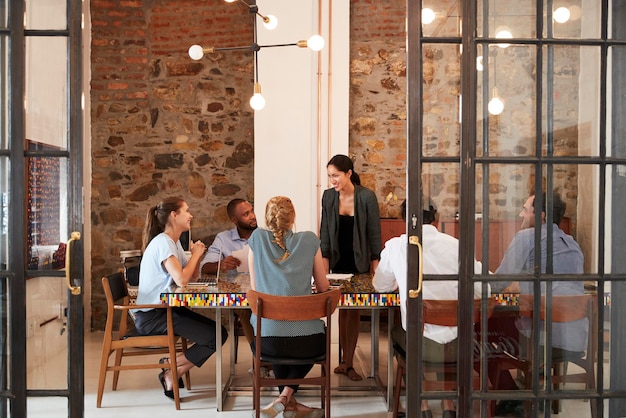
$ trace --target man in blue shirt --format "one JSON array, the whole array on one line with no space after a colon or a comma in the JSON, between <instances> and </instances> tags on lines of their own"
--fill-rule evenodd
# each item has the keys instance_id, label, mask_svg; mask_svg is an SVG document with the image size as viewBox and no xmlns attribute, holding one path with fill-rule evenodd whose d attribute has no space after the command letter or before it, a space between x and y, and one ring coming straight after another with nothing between
<instances>
[{"instance_id":1,"label":"man in blue shirt","mask_svg":"<svg viewBox=\"0 0 626 418\"><path fill-rule=\"evenodd\" d=\"M234 275L237 274L237 269L241 264L241 260L233 256L233 252L241 250L248 247L248 240L253 231L257 228L257 222L253 207L248 201L240 198L235 198L228 203L227 208L227 213L229 218L235 226L232 228L217 234L213 242L207 251L203 259L200 263L202 273L207 274L217 274L219 265L220 272ZM249 321L251 313L249 309L238 309L234 311L238 317L247 341L250 345L254 338L254 333ZM245 256L247 260L247 252Z\"/></svg>"},{"instance_id":2,"label":"man in blue shirt","mask_svg":"<svg viewBox=\"0 0 626 418\"><path fill-rule=\"evenodd\" d=\"M240 266L241 260L233 256L233 252L241 250L248 245L248 239L257 226L256 216L250 203L243 199L237 198L230 201L227 206L227 213L229 218L235 226L234 228L218 233L201 262L201 269L202 273L211 274L217 274L218 264L221 272L232 272Z\"/></svg>"},{"instance_id":3,"label":"man in blue shirt","mask_svg":"<svg viewBox=\"0 0 626 418\"><path fill-rule=\"evenodd\" d=\"M584 259L581 249L572 237L558 227L565 213L565 204L558 193L553 193L553 209L552 214L553 222L551 226L546 224L546 193L542 195L541 220L541 272L546 273L547 256L547 235L550 228L552 236L552 273L557 274L582 274ZM495 274L533 274L535 266L535 209L540 209L536 203L534 194L527 199L519 216L523 218L522 229L515 235L504 256ZM569 322L552 324L552 361L564 360L570 356L579 356L586 348L589 322L585 319ZM552 286L552 296L571 295L584 294L584 281L553 281ZM521 317L516 320L515 324L520 333L520 338L525 339L531 338L531 318ZM516 390L517 388L509 372L500 374L500 389ZM534 280L519 282L519 294L533 294ZM491 283L492 292L497 293L502 292L511 283L503 282ZM546 283L541 281L541 295L546 293ZM509 409L516 403L509 400ZM498 409L506 409L505 403ZM525 353L510 353L517 356ZM496 371L490 366L490 372ZM492 382L496 376L491 375Z\"/></svg>"}]
</instances>

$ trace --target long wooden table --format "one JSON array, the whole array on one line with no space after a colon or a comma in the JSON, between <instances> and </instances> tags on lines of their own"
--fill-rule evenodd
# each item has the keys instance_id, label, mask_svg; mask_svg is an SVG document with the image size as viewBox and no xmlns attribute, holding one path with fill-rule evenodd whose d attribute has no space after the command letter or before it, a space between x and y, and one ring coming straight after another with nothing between
<instances>
[{"instance_id":1,"label":"long wooden table","mask_svg":"<svg viewBox=\"0 0 626 418\"><path fill-rule=\"evenodd\" d=\"M221 277L217 286L193 285L182 288L174 286L161 294L161 300L170 306L196 308L208 308L216 310L216 323L221 325L223 308L229 310L229 329L230 335L234 335L233 309L249 308L246 298L246 292L250 287L249 274L240 274L234 277ZM379 341L379 314L381 309L387 309L389 313L388 342L391 341L391 332L393 320L393 308L400 306L399 293L376 293L371 283L371 274L362 274L354 276L349 280L331 281L331 285L342 287L342 295L337 307L341 309L372 309L371 334L371 364L370 377L375 379L379 388L384 388L378 373ZM216 353L216 394L217 410L221 412L235 373L234 366L234 344L231 344L230 361L230 373L226 382L222 382L222 359L223 355L221 346L222 336L221 326L216 326L216 335L217 346ZM387 373L386 397L388 408L392 397L393 367L393 351L389 346L387 360L388 364Z\"/></svg>"}]
</instances>

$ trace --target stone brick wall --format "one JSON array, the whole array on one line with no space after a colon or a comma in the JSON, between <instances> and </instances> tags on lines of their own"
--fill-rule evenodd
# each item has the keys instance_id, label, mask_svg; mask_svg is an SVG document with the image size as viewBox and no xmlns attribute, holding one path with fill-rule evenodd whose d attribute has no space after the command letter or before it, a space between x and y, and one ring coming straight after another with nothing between
<instances>
[{"instance_id":1,"label":"stone brick wall","mask_svg":"<svg viewBox=\"0 0 626 418\"><path fill-rule=\"evenodd\" d=\"M351 0L350 47L350 125L349 152L355 163L355 170L360 176L363 185L375 191L381 208L381 217L397 217L400 213L400 204L405 197L406 169L406 57L405 10L406 2L402 0L374 1Z\"/></svg>"},{"instance_id":2,"label":"stone brick wall","mask_svg":"<svg viewBox=\"0 0 626 418\"><path fill-rule=\"evenodd\" d=\"M92 36L91 79L92 127L92 328L101 329L104 323L105 303L99 277L120 268L119 251L141 248L141 233L147 209L166 195L181 195L187 200L194 215L192 237L210 244L215 234L229 226L224 207L233 196L253 199L253 158L254 154L253 115L247 103L253 83L253 64L251 52L225 51L196 62L189 59L187 49L193 42L208 46L249 45L252 40L251 16L242 6L218 0L91 0ZM406 73L405 0L351 0L350 57L350 124L349 151L363 184L376 192L383 217L397 217L406 194ZM424 50L424 153L428 155L459 155L458 93L460 89L460 66L455 45L432 45ZM567 65L560 73L557 155L577 155L577 133L575 126L578 96L574 88L579 70L574 64L576 51L564 51ZM491 217L516 215L533 180L531 171L516 167L490 170L489 185ZM488 128L494 136L493 152L511 156L534 151L526 146L534 143L534 116L519 112L491 119ZM423 168L433 196L444 218L452 218L458 206L459 164ZM567 190L568 216L575 216L577 166L557 166L555 177L559 187ZM506 56L518 63L520 50L512 47L499 58L502 64ZM530 84L517 83L521 99L527 98ZM506 69L533 75L534 66ZM502 128L516 127L524 132L511 133Z\"/></svg>"},{"instance_id":3,"label":"stone brick wall","mask_svg":"<svg viewBox=\"0 0 626 418\"><path fill-rule=\"evenodd\" d=\"M105 301L99 278L120 268L119 250L141 249L141 234L147 210L165 196L178 195L186 199L193 213L192 238L210 243L214 235L229 225L224 206L233 197L253 198L253 116L247 102L252 86L252 52L227 51L197 62L190 60L186 51L193 42L208 46L251 45L253 16L237 5L218 0L91 0L92 35L91 78L92 130L92 283L93 329L102 329L105 319Z\"/></svg>"}]
</instances>

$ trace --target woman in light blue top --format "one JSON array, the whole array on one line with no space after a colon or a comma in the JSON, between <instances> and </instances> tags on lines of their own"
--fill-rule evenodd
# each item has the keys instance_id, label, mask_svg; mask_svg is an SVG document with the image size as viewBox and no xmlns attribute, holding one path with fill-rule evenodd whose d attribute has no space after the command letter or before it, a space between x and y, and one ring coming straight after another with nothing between
<instances>
[{"instance_id":1,"label":"woman in light blue top","mask_svg":"<svg viewBox=\"0 0 626 418\"><path fill-rule=\"evenodd\" d=\"M160 304L160 293L173 284L183 287L198 277L200 261L207 247L200 240L190 244L191 257L188 261L179 239L182 232L189 230L192 217L186 201L177 197L169 197L148 210L143 235L143 243L144 251L141 262L137 304ZM200 367L216 350L215 332L216 322L187 308L179 307L171 309L175 334L196 343L184 353L176 357L178 375L181 376L194 366ZM146 335L167 333L166 309L138 309L134 311L136 329L141 334ZM164 369L159 375L159 380L167 397L174 399L172 377L170 369ZM227 333L223 327L223 338L222 345L226 341Z\"/></svg>"},{"instance_id":2,"label":"woman in light blue top","mask_svg":"<svg viewBox=\"0 0 626 418\"><path fill-rule=\"evenodd\" d=\"M292 233L295 217L295 212L291 199L278 195L267 202L265 218L267 229L255 229L249 240L249 259L251 286L254 290L275 295L294 296L311 294L311 276L318 292L323 292L329 289L329 283L326 277L318 237L311 231ZM297 321L276 321L264 319L262 327L262 352L275 357L307 358L319 355L325 352L325 326L322 320ZM285 417L308 417L323 416L323 410L310 408L298 403L293 395L298 389L298 385L279 386L280 396L260 412L262 417L273 417L283 411ZM290 366L273 364L272 368L277 378L302 378L313 368L312 364ZM253 314L251 324L256 328L256 318Z\"/></svg>"}]
</instances>

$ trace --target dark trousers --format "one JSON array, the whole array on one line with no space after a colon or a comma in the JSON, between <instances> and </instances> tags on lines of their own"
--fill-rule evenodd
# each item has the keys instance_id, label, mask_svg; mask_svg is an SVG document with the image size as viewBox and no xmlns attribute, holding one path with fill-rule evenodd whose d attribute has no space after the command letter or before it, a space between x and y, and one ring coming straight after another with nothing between
<instances>
[{"instance_id":1,"label":"dark trousers","mask_svg":"<svg viewBox=\"0 0 626 418\"><path fill-rule=\"evenodd\" d=\"M325 333L311 335L291 337L262 337L261 342L261 352L267 356L294 359L303 359L320 356L325 353L326 343L326 338ZM281 379L302 378L306 376L312 368L314 364L304 364L292 365L276 364L272 363L272 369L276 378ZM298 385L288 385L296 392L298 389ZM255 342L251 343L252 352L255 353ZM278 390L281 392L285 387L281 385Z\"/></svg>"},{"instance_id":2,"label":"dark trousers","mask_svg":"<svg viewBox=\"0 0 626 418\"><path fill-rule=\"evenodd\" d=\"M175 334L195 343L195 344L186 351L185 357L193 364L198 367L202 366L206 361L216 350L216 322L185 307L172 308L172 314L174 330ZM135 314L135 325L138 332L143 335L158 335L167 333L167 318L165 309L154 309L147 311L137 311ZM222 326L222 345L226 342L228 335L227 330Z\"/></svg>"}]
</instances>

